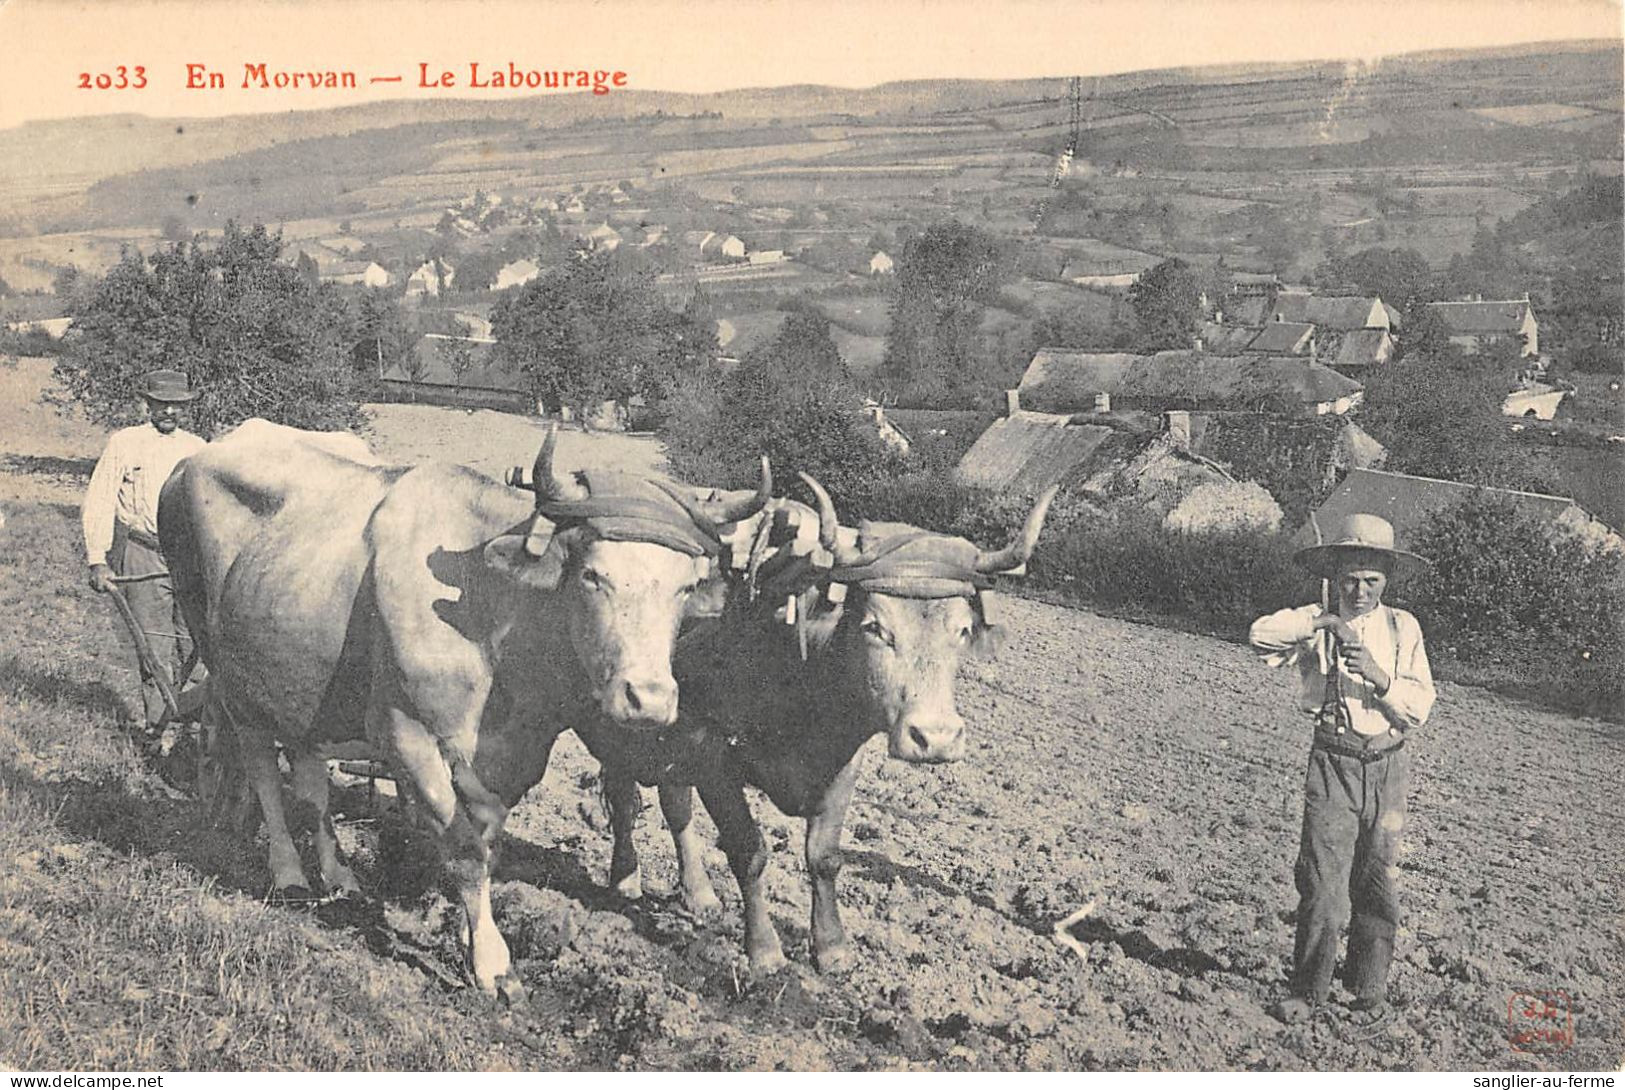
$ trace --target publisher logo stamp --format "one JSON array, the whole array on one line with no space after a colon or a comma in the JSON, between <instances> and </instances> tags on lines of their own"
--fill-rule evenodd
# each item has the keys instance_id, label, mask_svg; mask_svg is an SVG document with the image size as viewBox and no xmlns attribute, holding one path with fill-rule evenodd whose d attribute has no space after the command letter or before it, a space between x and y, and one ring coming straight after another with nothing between
<instances>
[{"instance_id":1,"label":"publisher logo stamp","mask_svg":"<svg viewBox=\"0 0 1625 1090\"><path fill-rule=\"evenodd\" d=\"M1551 1054L1568 1050L1574 1043L1572 1004L1567 993L1553 989L1512 993L1508 1005L1508 1042L1513 1051L1531 1054Z\"/></svg>"}]
</instances>

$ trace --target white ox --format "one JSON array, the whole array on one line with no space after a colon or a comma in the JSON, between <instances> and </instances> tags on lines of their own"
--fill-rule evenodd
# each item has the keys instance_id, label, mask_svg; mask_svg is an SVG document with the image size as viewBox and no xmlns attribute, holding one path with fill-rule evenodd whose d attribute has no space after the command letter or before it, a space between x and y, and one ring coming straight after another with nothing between
<instances>
[{"instance_id":1,"label":"white ox","mask_svg":"<svg viewBox=\"0 0 1625 1090\"><path fill-rule=\"evenodd\" d=\"M316 848L321 880L328 890L354 891L357 880L339 858L329 817L322 746L366 735L441 834L465 912L464 946L468 969L481 989L512 999L522 993L488 902L491 849L510 808L542 778L555 736L589 714L637 739L675 721L678 691L671 670L672 645L688 599L711 567L703 513L680 506L660 483L613 473L555 479L551 465L556 432L549 434L535 462L533 497L460 466L383 467L351 436L319 435L252 420L179 465L162 492L158 529L177 596L210 675L211 695L231 724L268 828L273 889L284 894L304 892L305 876L283 812L275 745L280 742L292 766L294 792L317 810ZM556 525L539 512L589 508L627 504L636 517L608 523L584 516ZM764 470L763 489L748 501L707 508L721 521L759 511L770 487Z\"/></svg>"}]
</instances>

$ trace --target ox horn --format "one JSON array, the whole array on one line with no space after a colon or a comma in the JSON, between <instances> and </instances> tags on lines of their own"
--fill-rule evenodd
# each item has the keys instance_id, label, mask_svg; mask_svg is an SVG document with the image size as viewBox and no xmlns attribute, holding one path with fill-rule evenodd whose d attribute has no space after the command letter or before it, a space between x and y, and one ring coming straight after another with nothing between
<instances>
[{"instance_id":1,"label":"ox horn","mask_svg":"<svg viewBox=\"0 0 1625 1090\"><path fill-rule=\"evenodd\" d=\"M753 495L729 501L713 501L707 505L707 514L718 523L738 522L753 516L762 510L771 499L773 480L768 457L764 454L761 458L761 471L759 487Z\"/></svg>"},{"instance_id":2,"label":"ox horn","mask_svg":"<svg viewBox=\"0 0 1625 1090\"><path fill-rule=\"evenodd\" d=\"M853 566L861 561L861 551L842 545L839 540L839 521L832 499L822 485L813 477L805 472L799 472L800 479L812 490L817 500L819 516L819 545L831 554L836 564L842 566Z\"/></svg>"},{"instance_id":3,"label":"ox horn","mask_svg":"<svg viewBox=\"0 0 1625 1090\"><path fill-rule=\"evenodd\" d=\"M1035 546L1051 503L1058 491L1059 484L1051 486L1045 490L1029 513L1018 537L1004 548L996 551L980 551L974 563L974 570L982 575L1007 571L1024 564L1030 557Z\"/></svg>"},{"instance_id":4,"label":"ox horn","mask_svg":"<svg viewBox=\"0 0 1625 1090\"><path fill-rule=\"evenodd\" d=\"M578 501L587 498L587 489L573 479L561 479L555 476L553 470L553 460L557 442L558 424L552 423L533 466L531 486L539 504L545 501Z\"/></svg>"}]
</instances>

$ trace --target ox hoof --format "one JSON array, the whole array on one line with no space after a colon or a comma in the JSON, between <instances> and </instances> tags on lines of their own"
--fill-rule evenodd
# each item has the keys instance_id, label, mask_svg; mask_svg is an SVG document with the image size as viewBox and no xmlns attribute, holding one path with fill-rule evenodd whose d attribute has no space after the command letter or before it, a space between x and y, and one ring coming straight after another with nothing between
<instances>
[{"instance_id":1,"label":"ox hoof","mask_svg":"<svg viewBox=\"0 0 1625 1090\"><path fill-rule=\"evenodd\" d=\"M753 978L758 979L764 978L784 970L790 964L781 949L773 951L750 955L750 973Z\"/></svg>"},{"instance_id":2,"label":"ox hoof","mask_svg":"<svg viewBox=\"0 0 1625 1090\"><path fill-rule=\"evenodd\" d=\"M346 866L339 865L330 876L324 876L324 884L328 893L336 897L351 897L360 895L361 889L359 882L351 869Z\"/></svg>"},{"instance_id":3,"label":"ox hoof","mask_svg":"<svg viewBox=\"0 0 1625 1090\"><path fill-rule=\"evenodd\" d=\"M526 992L516 973L511 972L500 977L495 981L493 990L496 999L506 1008L512 1009L520 1007L525 1003Z\"/></svg>"},{"instance_id":4,"label":"ox hoof","mask_svg":"<svg viewBox=\"0 0 1625 1090\"><path fill-rule=\"evenodd\" d=\"M814 962L819 972L825 974L840 974L849 971L855 963L855 956L850 946L846 942L823 949L814 951Z\"/></svg>"},{"instance_id":5,"label":"ox hoof","mask_svg":"<svg viewBox=\"0 0 1625 1090\"><path fill-rule=\"evenodd\" d=\"M713 924L721 917L723 906L715 891L707 890L702 894L691 894L685 891L682 897L682 903L685 910L698 924Z\"/></svg>"}]
</instances>

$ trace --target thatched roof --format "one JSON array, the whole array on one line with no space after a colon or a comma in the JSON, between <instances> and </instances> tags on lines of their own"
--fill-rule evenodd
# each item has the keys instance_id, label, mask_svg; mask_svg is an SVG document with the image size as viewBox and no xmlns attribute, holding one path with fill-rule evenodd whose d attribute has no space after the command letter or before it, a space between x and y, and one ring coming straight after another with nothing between
<instances>
[{"instance_id":1,"label":"thatched roof","mask_svg":"<svg viewBox=\"0 0 1625 1090\"><path fill-rule=\"evenodd\" d=\"M1454 334L1498 334L1511 335L1520 332L1531 307L1528 300L1478 302L1437 302L1429 304L1435 314L1440 316Z\"/></svg>"},{"instance_id":2,"label":"thatched roof","mask_svg":"<svg viewBox=\"0 0 1625 1090\"><path fill-rule=\"evenodd\" d=\"M1388 331L1380 329L1361 329L1344 334L1333 361L1336 367L1363 367L1386 362L1392 357L1393 341Z\"/></svg>"},{"instance_id":3,"label":"thatched roof","mask_svg":"<svg viewBox=\"0 0 1625 1090\"><path fill-rule=\"evenodd\" d=\"M1125 353L1101 353L1044 347L1036 353L1020 383L1023 403L1051 411L1082 411L1092 409L1096 393L1107 393L1117 400L1196 408L1240 408L1277 400L1312 406L1352 396L1363 390L1362 384L1300 357L1260 355L1219 356L1186 350L1167 351L1148 356Z\"/></svg>"},{"instance_id":4,"label":"thatched roof","mask_svg":"<svg viewBox=\"0 0 1625 1090\"><path fill-rule=\"evenodd\" d=\"M1309 323L1331 330L1348 330L1385 326L1388 321L1388 313L1378 297L1343 296L1339 297L1322 297L1300 292L1282 292L1277 297L1271 319L1279 321Z\"/></svg>"},{"instance_id":5,"label":"thatched roof","mask_svg":"<svg viewBox=\"0 0 1625 1090\"><path fill-rule=\"evenodd\" d=\"M1478 489L1471 484L1368 469L1353 469L1314 514L1323 532L1328 532L1350 513L1376 514L1393 524L1399 546L1407 549L1425 524L1440 511L1462 502ZM1619 545L1621 540L1569 498L1497 488L1483 488L1484 494L1509 503L1520 512L1546 524ZM1307 523L1293 537L1306 545L1314 541L1314 529Z\"/></svg>"},{"instance_id":6,"label":"thatched roof","mask_svg":"<svg viewBox=\"0 0 1625 1090\"><path fill-rule=\"evenodd\" d=\"M1085 461L1114 431L1108 426L1070 424L1068 415L1021 411L994 422L962 457L956 473L964 483L992 489L1034 495L1063 478L1071 470Z\"/></svg>"},{"instance_id":7,"label":"thatched roof","mask_svg":"<svg viewBox=\"0 0 1625 1090\"><path fill-rule=\"evenodd\" d=\"M1284 321L1268 323L1247 345L1245 350L1257 353L1299 355L1307 351L1310 341L1314 335L1316 327L1309 323Z\"/></svg>"}]
</instances>

